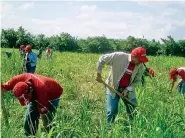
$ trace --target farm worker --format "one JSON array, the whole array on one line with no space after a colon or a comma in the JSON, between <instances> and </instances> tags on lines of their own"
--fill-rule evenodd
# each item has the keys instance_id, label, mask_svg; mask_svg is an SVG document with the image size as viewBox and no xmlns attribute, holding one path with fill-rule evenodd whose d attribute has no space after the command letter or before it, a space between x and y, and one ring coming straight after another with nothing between
<instances>
[{"instance_id":1,"label":"farm worker","mask_svg":"<svg viewBox=\"0 0 185 138\"><path fill-rule=\"evenodd\" d=\"M39 50L39 52L37 56L39 58L43 57L42 56L42 46Z\"/></svg>"},{"instance_id":2,"label":"farm worker","mask_svg":"<svg viewBox=\"0 0 185 138\"><path fill-rule=\"evenodd\" d=\"M52 53L50 48L48 47L46 50L46 55L47 59L52 56Z\"/></svg>"},{"instance_id":3,"label":"farm worker","mask_svg":"<svg viewBox=\"0 0 185 138\"><path fill-rule=\"evenodd\" d=\"M59 103L60 97L63 93L63 89L54 79L46 77L41 75L28 73L24 73L13 77L7 82L3 84L2 83L1 90L2 92L6 92L12 90L13 90L14 94L14 95L19 101L22 106L27 106L27 109L25 113L24 126L25 135L27 136L34 135L36 134L38 127L40 115L42 120L44 128L48 131L50 130L52 126L51 123L54 117L57 108Z\"/></svg>"},{"instance_id":4,"label":"farm worker","mask_svg":"<svg viewBox=\"0 0 185 138\"><path fill-rule=\"evenodd\" d=\"M180 93L182 93L184 96L185 99L185 67L182 67L178 68L174 68L170 69L170 76L169 77L172 81L170 85L171 89L171 92L178 77L179 79L180 77L179 83L178 81L177 87Z\"/></svg>"},{"instance_id":5,"label":"farm worker","mask_svg":"<svg viewBox=\"0 0 185 138\"><path fill-rule=\"evenodd\" d=\"M19 51L21 55L24 55L25 53L25 46L24 45L20 45Z\"/></svg>"},{"instance_id":6,"label":"farm worker","mask_svg":"<svg viewBox=\"0 0 185 138\"><path fill-rule=\"evenodd\" d=\"M153 68L151 68L147 67L144 63L145 68L144 73L143 73L141 81L143 86L145 86L146 83L145 78L147 76L149 76L151 78L157 77L156 76Z\"/></svg>"},{"instance_id":7,"label":"farm worker","mask_svg":"<svg viewBox=\"0 0 185 138\"><path fill-rule=\"evenodd\" d=\"M146 51L145 49L141 47L136 47L138 48L133 49L131 53L132 54L128 54L123 52L115 52L107 54L102 55L99 59L97 63L97 75L96 80L101 83L103 81L101 73L104 65L110 65L110 71L109 75L107 79L107 83L114 88L114 89L119 91L123 96L127 95L127 99L128 97L132 102L137 103L136 98L135 90L136 85L140 83L141 82L141 78L143 74L145 68L143 64L143 63L148 62L148 58L146 56ZM107 122L109 123L113 123L118 112L118 105L120 97L112 93L111 92L108 88L106 88L107 108ZM126 110L129 117L131 119L133 118L134 112L135 107L134 107L129 104L125 102L124 103L126 107Z\"/></svg>"},{"instance_id":8,"label":"farm worker","mask_svg":"<svg viewBox=\"0 0 185 138\"><path fill-rule=\"evenodd\" d=\"M31 45L27 45L25 49L26 53L24 61L25 72L29 73L33 73L33 75L36 69L37 57L37 56L33 51L32 53L32 49Z\"/></svg>"}]
</instances>

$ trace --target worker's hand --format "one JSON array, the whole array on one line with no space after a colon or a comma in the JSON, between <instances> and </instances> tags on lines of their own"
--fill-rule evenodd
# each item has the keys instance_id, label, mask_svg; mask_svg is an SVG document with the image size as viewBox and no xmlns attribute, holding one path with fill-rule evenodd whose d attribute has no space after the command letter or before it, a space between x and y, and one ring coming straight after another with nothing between
<instances>
[{"instance_id":1,"label":"worker's hand","mask_svg":"<svg viewBox=\"0 0 185 138\"><path fill-rule=\"evenodd\" d=\"M101 83L103 82L102 77L100 73L97 73L96 80L97 81Z\"/></svg>"},{"instance_id":2,"label":"worker's hand","mask_svg":"<svg viewBox=\"0 0 185 138\"><path fill-rule=\"evenodd\" d=\"M126 89L121 92L122 97L126 96L128 94L128 90Z\"/></svg>"},{"instance_id":3,"label":"worker's hand","mask_svg":"<svg viewBox=\"0 0 185 138\"><path fill-rule=\"evenodd\" d=\"M27 106L23 106L24 109L27 109Z\"/></svg>"}]
</instances>

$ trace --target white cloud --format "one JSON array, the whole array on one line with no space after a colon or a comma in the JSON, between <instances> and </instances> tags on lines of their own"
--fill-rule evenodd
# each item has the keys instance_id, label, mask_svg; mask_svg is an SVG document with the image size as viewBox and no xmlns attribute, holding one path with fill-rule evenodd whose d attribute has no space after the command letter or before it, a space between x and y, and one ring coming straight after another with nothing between
<instances>
[{"instance_id":1,"label":"white cloud","mask_svg":"<svg viewBox=\"0 0 185 138\"><path fill-rule=\"evenodd\" d=\"M81 7L81 11L86 12L92 12L96 10L97 9L96 5L88 6L90 5L85 5Z\"/></svg>"},{"instance_id":2,"label":"white cloud","mask_svg":"<svg viewBox=\"0 0 185 138\"><path fill-rule=\"evenodd\" d=\"M141 6L143 6L155 8L165 8L172 4L176 3L176 1L169 1L165 0L167 1L163 0L164 1L158 0L154 0L156 1L150 0L152 1L136 1L137 4Z\"/></svg>"},{"instance_id":3,"label":"white cloud","mask_svg":"<svg viewBox=\"0 0 185 138\"><path fill-rule=\"evenodd\" d=\"M69 5L72 5L74 3L70 1L66 3Z\"/></svg>"},{"instance_id":4,"label":"white cloud","mask_svg":"<svg viewBox=\"0 0 185 138\"><path fill-rule=\"evenodd\" d=\"M85 26L92 29L95 28L100 31L102 32L104 31L105 36L114 37L121 37L121 38L125 37L129 35L133 35L137 37L144 35L148 38L150 39L154 38L159 39L166 36L170 34L170 32L177 28L181 26L185 26L184 21L174 20L173 19L168 17L168 16L175 15L178 11L177 9L167 8L159 15L155 15L155 16L149 13L144 13L124 12L119 12L103 11L97 10L93 12L83 12L79 13L76 18L81 21L83 22L84 26ZM97 34L98 36L98 32L97 30Z\"/></svg>"},{"instance_id":5,"label":"white cloud","mask_svg":"<svg viewBox=\"0 0 185 138\"><path fill-rule=\"evenodd\" d=\"M25 3L21 5L20 5L19 9L29 9L34 7L34 2L28 2L30 3Z\"/></svg>"},{"instance_id":6,"label":"white cloud","mask_svg":"<svg viewBox=\"0 0 185 138\"><path fill-rule=\"evenodd\" d=\"M13 11L14 8L12 4L8 4L3 2L1 2L1 20L3 21L4 18L7 20L15 19L16 18L16 14L14 10Z\"/></svg>"},{"instance_id":7,"label":"white cloud","mask_svg":"<svg viewBox=\"0 0 185 138\"><path fill-rule=\"evenodd\" d=\"M7 18L3 18L2 26L5 28L12 27L17 28L22 25L28 31L35 34L43 33L46 35L50 36L54 34L58 34L62 32L67 32L74 36L82 37L95 36L99 36L104 34L106 37L117 38L125 38L131 35L136 37L140 37L144 35L148 39L152 39L154 38L158 40L162 37L167 37L165 36L171 35L179 39L185 37L185 16L183 12L176 8L170 8L163 5L163 7L159 12L162 14L143 13L127 11L119 11L103 10L95 5L84 5L77 8L73 8L73 16L59 17L55 19L47 19L32 18L22 17L16 16L17 19L12 20L12 18L8 20ZM15 11L5 6L7 17L10 17L7 15L11 15L11 12L15 13ZM183 19L173 19L177 15L181 15Z\"/></svg>"},{"instance_id":8,"label":"white cloud","mask_svg":"<svg viewBox=\"0 0 185 138\"><path fill-rule=\"evenodd\" d=\"M166 8L165 11L164 10L162 14L161 12L161 16L172 16L178 13L179 10L171 8Z\"/></svg>"}]
</instances>

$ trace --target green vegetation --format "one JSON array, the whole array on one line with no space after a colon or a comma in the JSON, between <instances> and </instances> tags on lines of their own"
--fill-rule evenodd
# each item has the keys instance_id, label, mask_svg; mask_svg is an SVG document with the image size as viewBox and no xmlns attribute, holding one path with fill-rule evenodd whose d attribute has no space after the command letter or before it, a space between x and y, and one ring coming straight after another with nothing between
<instances>
[{"instance_id":1,"label":"green vegetation","mask_svg":"<svg viewBox=\"0 0 185 138\"><path fill-rule=\"evenodd\" d=\"M34 49L39 49L41 46L44 50L48 46L58 51L78 52L93 53L102 53L106 52L123 50L124 51L129 52L134 48L139 47L137 46L142 46L147 50L147 54L150 55L166 55L185 56L185 39L176 41L170 36L167 36L167 38L161 38L161 42L154 39L153 40L149 40L142 38L136 38L132 36L129 36L125 39L114 39L106 38L106 36L87 37L86 39L82 39L75 37L74 37L67 33L62 32L62 33L48 37L47 37L43 34L38 35L34 35L28 32L23 28L19 26L18 30L10 29L4 30L6 29L2 29L1 44L2 47L17 48L19 48L21 44L28 45L26 44L31 44Z\"/></svg>"},{"instance_id":2,"label":"green vegetation","mask_svg":"<svg viewBox=\"0 0 185 138\"><path fill-rule=\"evenodd\" d=\"M153 56L149 56L150 62L146 65L155 69L157 77L153 79L146 78L147 83L146 87L141 87L137 88L137 95L139 106L137 109L137 116L135 120L128 125L124 125L125 120L128 120L124 105L120 100L119 112L114 125L112 133L107 133L105 129L106 127L106 103L104 86L95 81L96 73L96 63L100 54L73 53L67 52L60 53L58 52L54 52L52 60L46 60L44 53L41 60L38 61L36 72L38 74L42 74L55 79L63 86L64 91L57 114L55 118L56 125L55 129L51 130L48 136L43 132L41 131L42 123L40 124L38 133L36 137L41 138L46 137L50 138L52 136L60 138L104 138L108 137L119 138L119 137L126 138L185 138L185 116L183 112L183 105L184 101L182 96L174 89L173 94L168 93L169 84L168 73L170 68L184 66L184 58L180 57ZM3 117L1 116L2 129L1 134L3 138L24 138L23 125L24 113L25 109L19 105L18 100L13 97L13 93L11 92L3 94L6 107L9 113L9 118L10 128L7 128ZM15 75L21 73L22 62L22 58L19 56L18 49L7 49L14 52L11 58L9 58L2 51L1 68L2 73L1 75L3 83L5 82ZM108 67L105 67L103 76L105 80L108 73ZM0 50L5 51L5 48Z\"/></svg>"}]
</instances>

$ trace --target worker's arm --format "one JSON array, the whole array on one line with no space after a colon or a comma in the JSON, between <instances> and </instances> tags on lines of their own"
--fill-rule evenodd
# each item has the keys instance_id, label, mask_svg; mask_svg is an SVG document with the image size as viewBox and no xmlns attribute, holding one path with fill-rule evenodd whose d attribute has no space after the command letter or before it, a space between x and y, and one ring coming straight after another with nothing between
<instances>
[{"instance_id":1,"label":"worker's arm","mask_svg":"<svg viewBox=\"0 0 185 138\"><path fill-rule=\"evenodd\" d=\"M13 90L14 86L19 82L25 82L27 78L27 74L20 74L22 75L18 75L12 78L7 82L1 85L1 92L6 92L12 90Z\"/></svg>"}]
</instances>

